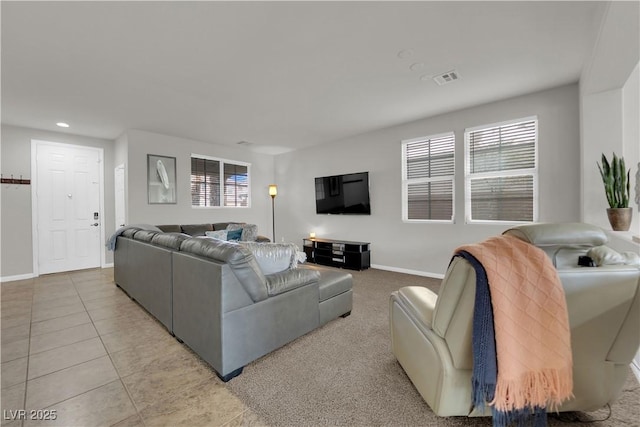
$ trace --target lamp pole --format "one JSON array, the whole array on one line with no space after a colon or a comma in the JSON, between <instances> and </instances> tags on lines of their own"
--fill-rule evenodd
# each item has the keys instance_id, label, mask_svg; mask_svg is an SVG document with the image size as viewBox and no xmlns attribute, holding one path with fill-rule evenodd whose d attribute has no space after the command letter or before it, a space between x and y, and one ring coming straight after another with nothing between
<instances>
[{"instance_id":1,"label":"lamp pole","mask_svg":"<svg viewBox=\"0 0 640 427\"><path fill-rule=\"evenodd\" d=\"M273 184L269 185L269 195L271 196L272 204L272 236L274 244L276 242L275 227L275 198L277 194L277 185Z\"/></svg>"}]
</instances>

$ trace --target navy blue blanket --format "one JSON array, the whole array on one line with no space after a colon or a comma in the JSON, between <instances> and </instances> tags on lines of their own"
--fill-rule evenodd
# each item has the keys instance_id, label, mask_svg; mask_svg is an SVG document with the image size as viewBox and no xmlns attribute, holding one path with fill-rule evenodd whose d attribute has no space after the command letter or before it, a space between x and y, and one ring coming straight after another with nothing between
<instances>
[{"instance_id":1,"label":"navy blue blanket","mask_svg":"<svg viewBox=\"0 0 640 427\"><path fill-rule=\"evenodd\" d=\"M475 407L483 411L486 403L493 401L496 387L498 370L493 313L489 284L486 272L481 263L467 251L460 251L455 255L461 257L468 261L474 269L476 274L476 287L472 331L472 353L473 360L472 383L472 402ZM533 422L534 427L547 427L546 409L537 407L518 411L507 412L497 411L492 405L493 427L506 427L514 423L519 427Z\"/></svg>"}]
</instances>

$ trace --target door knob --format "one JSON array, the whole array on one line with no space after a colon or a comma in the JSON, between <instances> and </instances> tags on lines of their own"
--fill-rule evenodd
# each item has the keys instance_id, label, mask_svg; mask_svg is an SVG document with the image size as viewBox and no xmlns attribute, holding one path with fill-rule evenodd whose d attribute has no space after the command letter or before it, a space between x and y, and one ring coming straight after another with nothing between
<instances>
[{"instance_id":1,"label":"door knob","mask_svg":"<svg viewBox=\"0 0 640 427\"><path fill-rule=\"evenodd\" d=\"M96 223L90 225L95 227L99 225L100 224L96 222Z\"/></svg>"}]
</instances>

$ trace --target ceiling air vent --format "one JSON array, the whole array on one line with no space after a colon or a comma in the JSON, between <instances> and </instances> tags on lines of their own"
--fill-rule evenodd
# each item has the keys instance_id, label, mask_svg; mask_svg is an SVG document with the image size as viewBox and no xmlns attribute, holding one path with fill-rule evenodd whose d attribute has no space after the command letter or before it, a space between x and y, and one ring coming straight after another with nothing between
<instances>
[{"instance_id":1,"label":"ceiling air vent","mask_svg":"<svg viewBox=\"0 0 640 427\"><path fill-rule=\"evenodd\" d=\"M457 71L453 70L434 77L433 78L433 79L437 84L441 86L454 81L458 80L460 77Z\"/></svg>"}]
</instances>

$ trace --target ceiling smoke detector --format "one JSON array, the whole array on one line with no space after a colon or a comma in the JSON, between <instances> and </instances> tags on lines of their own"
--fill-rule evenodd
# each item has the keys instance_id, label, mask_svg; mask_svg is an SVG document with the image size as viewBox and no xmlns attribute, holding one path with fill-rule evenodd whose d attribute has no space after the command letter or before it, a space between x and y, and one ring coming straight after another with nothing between
<instances>
[{"instance_id":1,"label":"ceiling smoke detector","mask_svg":"<svg viewBox=\"0 0 640 427\"><path fill-rule=\"evenodd\" d=\"M459 79L460 78L459 74L456 70L452 70L437 76L434 76L433 79L437 84L441 86Z\"/></svg>"}]
</instances>

